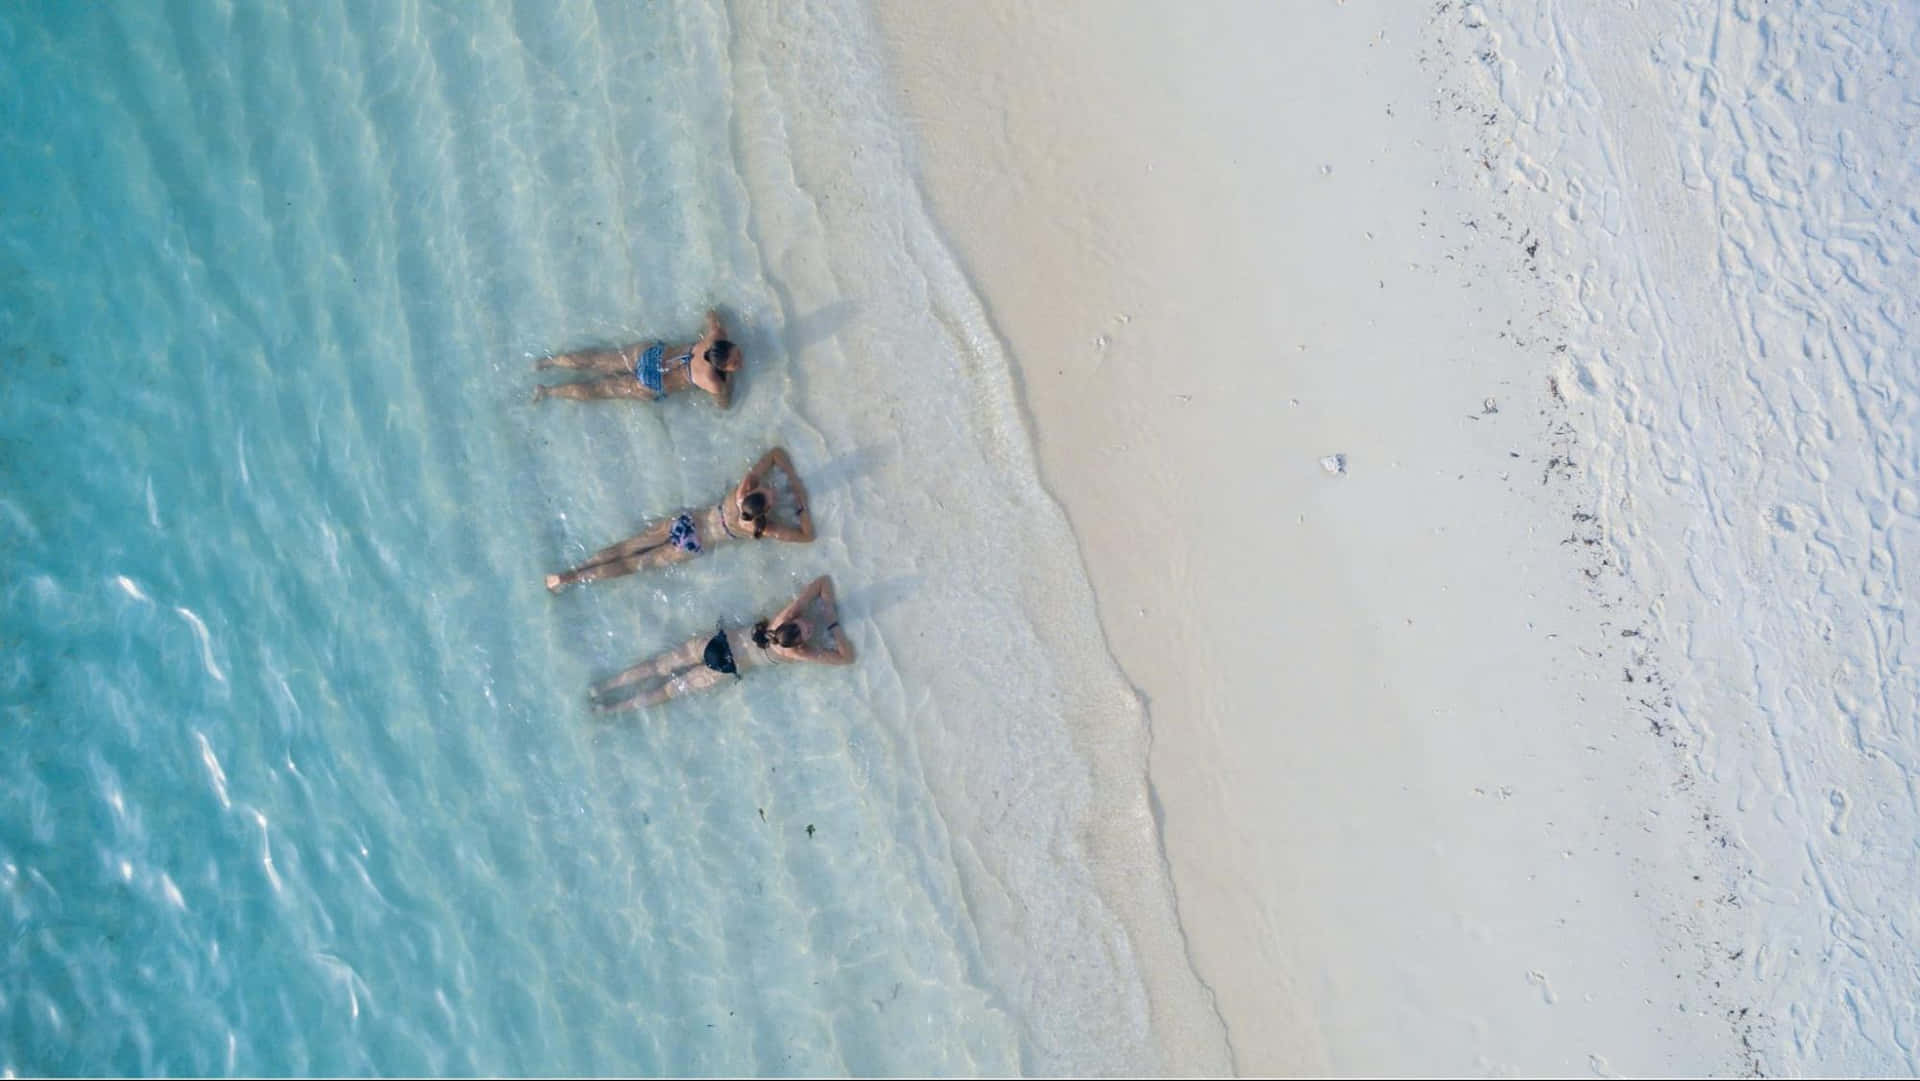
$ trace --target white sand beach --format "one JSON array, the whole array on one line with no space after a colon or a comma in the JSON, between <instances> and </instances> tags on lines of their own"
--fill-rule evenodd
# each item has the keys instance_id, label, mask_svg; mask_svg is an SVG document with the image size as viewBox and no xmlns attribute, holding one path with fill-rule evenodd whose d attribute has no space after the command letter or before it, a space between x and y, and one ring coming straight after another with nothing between
<instances>
[{"instance_id":1,"label":"white sand beach","mask_svg":"<svg viewBox=\"0 0 1920 1081\"><path fill-rule=\"evenodd\" d=\"M1192 966L1217 1003L1238 1072L1715 1073L1897 1064L1910 1041L1861 1039L1825 1060L1807 1013L1843 991L1798 958L1803 938L1755 930L1754 905L1796 903L1755 887L1768 876L1739 820L1773 783L1742 765L1772 754L1753 730L1760 693L1716 678L1737 662L1699 647L1738 632L1718 603L1687 602L1686 556L1647 538L1693 536L1687 488L1650 484L1639 425L1660 410L1657 366L1621 406L1606 380L1655 334L1718 316L1659 310L1662 288L1706 286L1725 269L1706 260L1642 260L1632 243L1720 245L1698 160L1683 178L1684 71L1713 30L1711 12L1667 30L1625 14L1561 26L1550 3L1500 11L1374 1L1027 4L994 0L978 5L879 4L928 200L1017 366L1044 477L1079 537L1110 649L1150 709L1152 788ZM1710 349L1663 360L1678 381L1722 384ZM1652 439L1660 461L1742 446L1738 431L1710 447ZM1726 182L1751 164L1728 152L1706 159L1706 180ZM1175 1034L1161 1033L1171 1070L1203 1070ZM1739 469L1701 477L1743 503ZM1783 963L1809 971L1761 992ZM1581 173L1582 147L1615 176ZM1763 36L1751 12L1721 18Z\"/></svg>"},{"instance_id":2,"label":"white sand beach","mask_svg":"<svg viewBox=\"0 0 1920 1081\"><path fill-rule=\"evenodd\" d=\"M0 140L0 546L0 713L7 725L0 887L11 921L0 1075L463 1076L1920 1075L1920 635L1905 630L1920 535L1920 3L1877 0L1041 0L299 5L13 4L0 7ZM790 451L808 544L703 533L712 552L553 596L540 578L686 508L701 519L771 446ZM853 665L688 665L660 710L596 716L587 689L662 652L742 630L824 575L837 584L812 630L854 647ZM640 401L622 362L591 393L529 394L563 351L680 341L717 307L745 362L725 392Z\"/></svg>"}]
</instances>

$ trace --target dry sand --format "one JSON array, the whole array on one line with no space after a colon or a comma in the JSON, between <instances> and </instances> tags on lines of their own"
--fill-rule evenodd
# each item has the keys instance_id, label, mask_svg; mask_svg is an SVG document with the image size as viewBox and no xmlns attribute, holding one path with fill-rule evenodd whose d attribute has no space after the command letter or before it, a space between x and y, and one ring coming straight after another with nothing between
<instances>
[{"instance_id":1,"label":"dry sand","mask_svg":"<svg viewBox=\"0 0 1920 1081\"><path fill-rule=\"evenodd\" d=\"M1659 674L1622 669L1612 650L1636 633L1647 602L1614 573L1560 393L1556 294L1533 272L1532 234L1495 192L1480 111L1490 93L1462 76L1470 37L1426 6L1379 0L909 4L879 4L931 206L1017 364L1045 479L1074 524L1114 656L1150 704L1151 778L1193 968L1216 996L1240 1072L1695 1072L1733 1068L1739 1040L1712 986L1711 876L1697 879L1698 824L1636 696Z\"/></svg>"}]
</instances>

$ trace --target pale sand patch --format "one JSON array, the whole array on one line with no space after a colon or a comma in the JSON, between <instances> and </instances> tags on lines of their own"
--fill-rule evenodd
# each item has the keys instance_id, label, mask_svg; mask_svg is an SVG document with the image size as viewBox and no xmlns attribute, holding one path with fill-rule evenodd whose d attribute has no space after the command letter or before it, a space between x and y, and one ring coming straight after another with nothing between
<instances>
[{"instance_id":1,"label":"pale sand patch","mask_svg":"<svg viewBox=\"0 0 1920 1081\"><path fill-rule=\"evenodd\" d=\"M1645 608L1581 530L1595 490L1585 472L1555 462L1573 448L1552 393L1554 302L1530 274L1525 231L1503 217L1472 156L1472 95L1450 97L1431 4L1316 2L907 4L879 3L931 204L1017 362L1045 477L1076 528L1113 654L1149 700L1154 731L1150 771L1193 965L1217 995L1242 1072L1706 1071L1730 1065L1732 1032L1699 973L1708 935L1693 914L1711 886L1693 880L1688 802L1671 791L1673 771L1603 644L1632 631Z\"/></svg>"}]
</instances>

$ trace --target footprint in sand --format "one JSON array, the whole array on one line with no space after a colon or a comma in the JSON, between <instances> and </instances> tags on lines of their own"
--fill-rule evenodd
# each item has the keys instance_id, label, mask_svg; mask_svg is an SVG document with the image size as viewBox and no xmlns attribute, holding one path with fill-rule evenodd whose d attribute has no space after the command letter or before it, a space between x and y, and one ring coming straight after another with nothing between
<instances>
[{"instance_id":1,"label":"footprint in sand","mask_svg":"<svg viewBox=\"0 0 1920 1081\"><path fill-rule=\"evenodd\" d=\"M1557 1004L1557 995L1553 989L1546 974L1538 970L1530 970L1527 974L1526 978L1528 982L1534 984L1539 988L1544 1004L1551 1006Z\"/></svg>"}]
</instances>

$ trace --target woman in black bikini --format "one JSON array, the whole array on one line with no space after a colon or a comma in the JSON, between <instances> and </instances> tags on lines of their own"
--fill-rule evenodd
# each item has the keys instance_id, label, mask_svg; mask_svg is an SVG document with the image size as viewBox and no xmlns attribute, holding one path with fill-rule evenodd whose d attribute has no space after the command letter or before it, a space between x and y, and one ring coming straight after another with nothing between
<instances>
[{"instance_id":1,"label":"woman in black bikini","mask_svg":"<svg viewBox=\"0 0 1920 1081\"><path fill-rule=\"evenodd\" d=\"M832 581L827 575L813 581L776 615L743 629L721 630L692 639L676 649L643 662L594 686L590 695L597 713L656 706L670 699L717 686L729 676L742 679L745 669L773 664L807 662L842 666L853 662L854 650L840 629ZM653 684L623 699L614 692L649 680ZM806 612L817 601L817 610L809 617Z\"/></svg>"},{"instance_id":2,"label":"woman in black bikini","mask_svg":"<svg viewBox=\"0 0 1920 1081\"><path fill-rule=\"evenodd\" d=\"M712 507L684 511L670 519L655 523L638 534L599 551L570 571L546 575L546 587L555 594L569 585L626 575L641 569L683 561L730 540L770 538L791 543L809 543L814 537L806 489L784 448L776 448L761 457L726 497ZM773 517L775 494L767 482L776 468L787 476L794 512L794 525L777 522Z\"/></svg>"},{"instance_id":3,"label":"woman in black bikini","mask_svg":"<svg viewBox=\"0 0 1920 1081\"><path fill-rule=\"evenodd\" d=\"M724 329L716 312L708 311L705 334L694 344L670 348L663 342L637 343L610 350L587 350L544 357L535 364L537 370L561 368L591 372L601 377L577 382L537 386L532 394L535 403L552 397L578 400L620 398L652 400L692 386L708 391L723 410L730 404L730 374L739 371L743 364L742 350L725 338Z\"/></svg>"}]
</instances>

